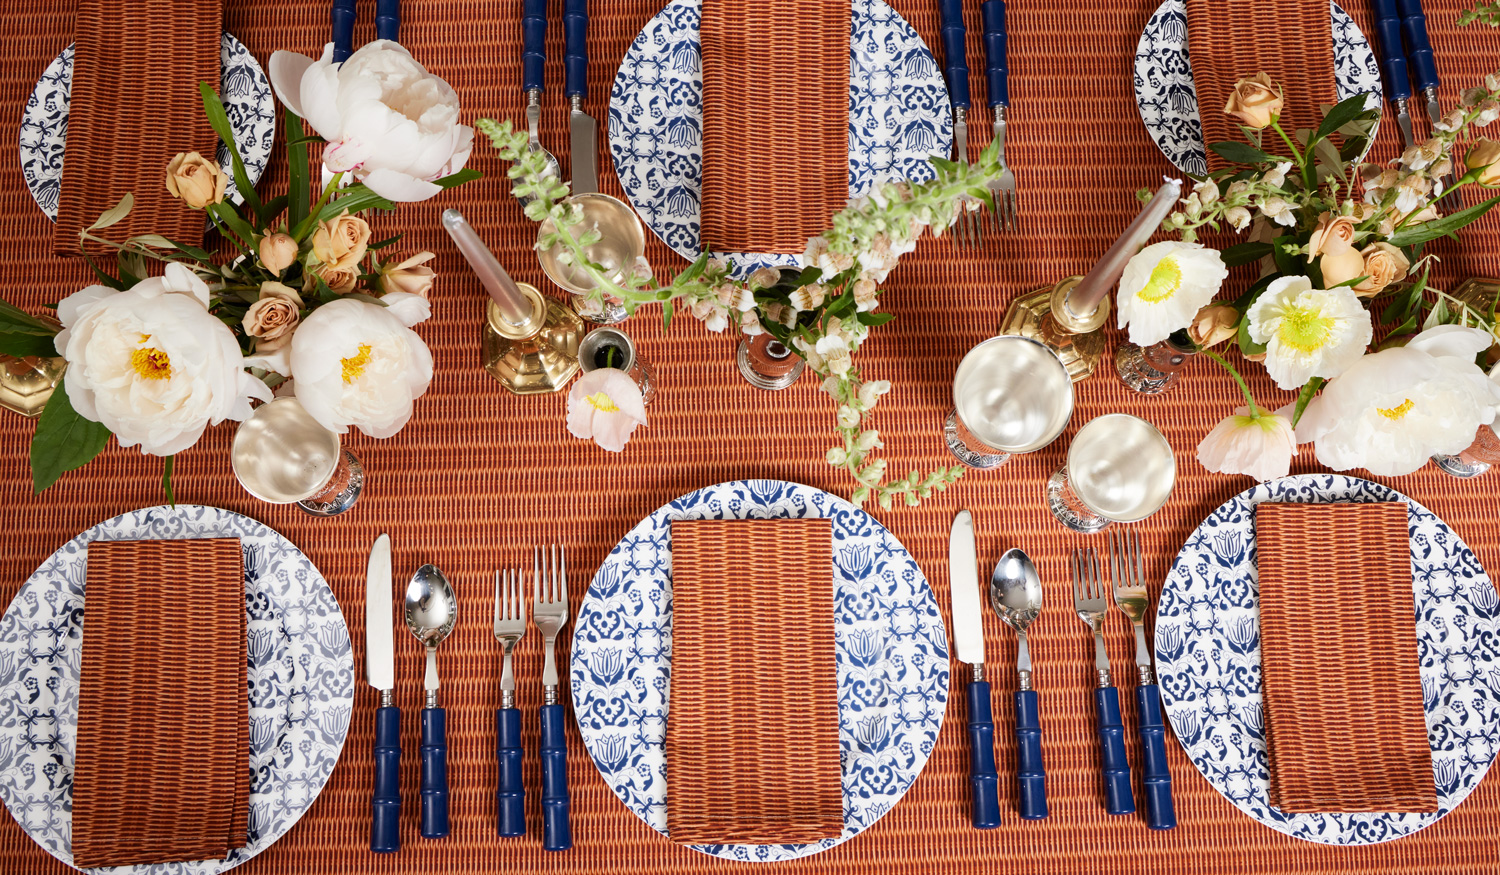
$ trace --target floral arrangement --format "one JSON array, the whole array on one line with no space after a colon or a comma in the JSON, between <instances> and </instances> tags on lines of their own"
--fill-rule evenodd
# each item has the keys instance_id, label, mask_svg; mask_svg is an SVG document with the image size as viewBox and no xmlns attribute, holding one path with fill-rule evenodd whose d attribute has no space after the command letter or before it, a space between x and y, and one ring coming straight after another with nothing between
<instances>
[{"instance_id":1,"label":"floral arrangement","mask_svg":"<svg viewBox=\"0 0 1500 875\"><path fill-rule=\"evenodd\" d=\"M1461 104L1433 127L1432 136L1386 165L1361 162L1380 105L1377 97L1359 95L1329 108L1317 130L1284 131L1280 123L1282 89L1262 73L1239 81L1224 111L1239 121L1248 141L1215 143L1210 147L1230 165L1200 180L1161 226L1181 238L1147 246L1131 260L1118 288L1118 319L1136 345L1149 346L1173 337L1177 345L1192 345L1231 372L1246 403L1205 436L1197 458L1209 470L1270 479L1285 475L1300 443L1313 443L1319 461L1337 471L1361 467L1379 475L1401 475L1417 470L1434 454L1457 454L1471 444L1479 427L1494 421L1500 390L1478 363L1494 342L1494 313L1477 313L1427 283L1433 256L1423 254L1424 243L1454 234L1493 208L1500 196L1440 215L1454 189L1500 186L1500 144L1481 137L1466 143L1460 162L1457 147L1473 130L1500 119L1500 72L1463 94ZM1296 400L1274 411L1259 406L1237 369L1212 348L1235 339L1244 358L1261 363L1280 389L1296 392ZM1213 302L1231 267L1259 263L1260 278L1233 302ZM1200 229L1248 231L1248 241L1217 251L1195 242ZM1377 326L1386 329L1384 342L1373 347Z\"/></svg>"},{"instance_id":2,"label":"floral arrangement","mask_svg":"<svg viewBox=\"0 0 1500 875\"><path fill-rule=\"evenodd\" d=\"M115 242L99 234L126 217L134 201L129 194L80 235L82 244L115 252L113 271L88 257L98 281L57 303L57 325L0 301L0 352L16 356L62 356L68 362L61 391L54 392L40 418L30 451L34 485L38 492L95 457L113 434L121 446L166 458L163 483L170 499L173 455L195 444L208 426L249 416L251 400L293 393L314 420L340 434L352 426L381 439L403 428L433 375L430 352L412 327L430 316L431 253L386 254L399 237L374 241L363 212L427 198L479 176L463 167L472 148L473 129L458 123L457 94L395 42L377 41L335 65L330 44L319 61L279 50L270 59L272 85L285 108L289 191L262 201L247 176L223 104L208 84L200 84L203 106L212 126L229 151L239 205L226 199L228 177L218 165L195 152L179 154L166 166L165 187L188 208L202 211L226 244L227 258L150 233ZM308 147L321 142L324 181L314 196ZM162 275L150 276L152 262L164 264Z\"/></svg>"},{"instance_id":3,"label":"floral arrangement","mask_svg":"<svg viewBox=\"0 0 1500 875\"><path fill-rule=\"evenodd\" d=\"M706 253L667 283L658 283L643 260L628 271L609 271L588 259L585 248L600 239L598 229L583 227L582 211L568 201L569 186L548 172L545 156L527 149L527 136L508 122L480 119L475 124L509 164L514 195L523 202L526 216L553 229L539 238L537 249L556 251L561 262L587 272L595 286L587 297L592 306L619 305L632 313L643 304L661 303L665 325L670 325L678 302L712 332L733 326L750 337L767 332L796 352L822 380L821 389L835 401L837 443L825 454L829 464L846 471L856 482L850 499L858 506L872 499L887 510L898 500L910 506L955 482L964 472L958 464L887 480L887 460L871 457L882 445L878 430L866 428L866 419L893 385L887 380L865 380L852 359L873 328L888 322L894 314L877 312L880 287L903 254L912 251L924 230L940 236L965 211L994 206L987 184L1002 173L994 143L971 166L932 157L935 177L927 182L888 182L879 184L833 217L831 228L808 241L801 270L760 269L735 280L731 265ZM569 427L580 437L588 436L574 426L576 405L570 404ZM600 444L611 450L624 447L621 440Z\"/></svg>"}]
</instances>

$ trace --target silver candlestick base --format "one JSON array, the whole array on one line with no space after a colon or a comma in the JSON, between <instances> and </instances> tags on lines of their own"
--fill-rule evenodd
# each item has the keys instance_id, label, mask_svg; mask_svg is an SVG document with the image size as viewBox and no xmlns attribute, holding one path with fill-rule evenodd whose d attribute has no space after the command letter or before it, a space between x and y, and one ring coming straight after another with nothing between
<instances>
[{"instance_id":1,"label":"silver candlestick base","mask_svg":"<svg viewBox=\"0 0 1500 875\"><path fill-rule=\"evenodd\" d=\"M1140 394L1147 395L1163 394L1175 385L1180 372L1191 356L1196 355L1196 348L1184 332L1179 332L1163 341L1145 348L1127 341L1116 348L1115 359L1116 372L1127 387Z\"/></svg>"}]
</instances>

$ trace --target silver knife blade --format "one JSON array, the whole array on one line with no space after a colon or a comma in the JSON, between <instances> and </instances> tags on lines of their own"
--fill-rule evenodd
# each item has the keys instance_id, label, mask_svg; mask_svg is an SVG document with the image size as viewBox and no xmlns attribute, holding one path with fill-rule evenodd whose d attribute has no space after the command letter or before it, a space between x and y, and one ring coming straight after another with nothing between
<instances>
[{"instance_id":1,"label":"silver knife blade","mask_svg":"<svg viewBox=\"0 0 1500 875\"><path fill-rule=\"evenodd\" d=\"M950 535L949 563L951 600L955 647L959 660L972 665L984 663L984 640L974 532L972 518L969 510L962 510L954 518Z\"/></svg>"},{"instance_id":2,"label":"silver knife blade","mask_svg":"<svg viewBox=\"0 0 1500 875\"><path fill-rule=\"evenodd\" d=\"M1427 101L1427 108L1429 116L1429 121L1433 124L1439 123L1443 117L1442 109L1438 100L1435 89L1428 88L1424 91Z\"/></svg>"},{"instance_id":3,"label":"silver knife blade","mask_svg":"<svg viewBox=\"0 0 1500 875\"><path fill-rule=\"evenodd\" d=\"M596 158L597 150L597 126L595 120L575 105L570 114L570 141L572 184L572 194L596 193L598 189Z\"/></svg>"},{"instance_id":4,"label":"silver knife blade","mask_svg":"<svg viewBox=\"0 0 1500 875\"><path fill-rule=\"evenodd\" d=\"M954 114L953 137L953 160L963 164L968 164L967 149L967 129L966 112L961 109L955 109Z\"/></svg>"},{"instance_id":5,"label":"silver knife blade","mask_svg":"<svg viewBox=\"0 0 1500 875\"><path fill-rule=\"evenodd\" d=\"M1416 145L1410 116L1408 111L1407 102L1404 98L1396 100L1398 126L1402 134L1405 149L1410 149Z\"/></svg>"},{"instance_id":6,"label":"silver knife blade","mask_svg":"<svg viewBox=\"0 0 1500 875\"><path fill-rule=\"evenodd\" d=\"M387 534L380 534L372 547L367 567L366 614L366 669L368 683L377 690L386 691L394 688L394 641L392 568L390 540Z\"/></svg>"}]
</instances>

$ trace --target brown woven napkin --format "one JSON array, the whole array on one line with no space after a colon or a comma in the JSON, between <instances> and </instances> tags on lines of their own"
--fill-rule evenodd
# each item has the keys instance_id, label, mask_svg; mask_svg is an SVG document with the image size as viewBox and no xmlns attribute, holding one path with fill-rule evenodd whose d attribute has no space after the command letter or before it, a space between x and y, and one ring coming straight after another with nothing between
<instances>
[{"instance_id":1,"label":"brown woven napkin","mask_svg":"<svg viewBox=\"0 0 1500 875\"><path fill-rule=\"evenodd\" d=\"M196 151L213 161L217 140L200 103L199 81L219 89L222 4L219 0L137 0L124 13L117 0L80 0L75 5L75 53L54 248L58 255L80 255L79 233L129 192L135 204L126 220L95 234L117 241L149 231L189 245L202 243L206 221L203 212L189 209L170 195L165 186L167 165L176 153Z\"/></svg>"},{"instance_id":2,"label":"brown woven napkin","mask_svg":"<svg viewBox=\"0 0 1500 875\"><path fill-rule=\"evenodd\" d=\"M1270 804L1288 813L1391 812L1434 812L1437 802L1418 660L1407 505L1396 502L1365 504L1259 504L1255 512L1261 631L1262 682L1270 765Z\"/></svg>"},{"instance_id":3,"label":"brown woven napkin","mask_svg":"<svg viewBox=\"0 0 1500 875\"><path fill-rule=\"evenodd\" d=\"M802 254L808 238L828 229L832 216L848 201L848 122L851 6L848 0L703 0L700 30L703 92L701 241L715 250Z\"/></svg>"},{"instance_id":4,"label":"brown woven napkin","mask_svg":"<svg viewBox=\"0 0 1500 875\"><path fill-rule=\"evenodd\" d=\"M1237 121L1222 112L1238 80L1264 71L1283 88L1284 104L1280 124L1290 137L1298 128L1316 128L1322 119L1320 105L1332 105L1337 99L1329 0L1269 0L1265 3L1242 0L1187 0L1188 51L1210 169L1225 163L1206 147L1216 142L1244 140ZM1266 130L1267 147L1281 144L1274 131Z\"/></svg>"},{"instance_id":5,"label":"brown woven napkin","mask_svg":"<svg viewBox=\"0 0 1500 875\"><path fill-rule=\"evenodd\" d=\"M666 736L668 833L674 841L690 844L800 844L840 835L843 823L833 602L831 525L826 519L672 522L672 630L671 681Z\"/></svg>"},{"instance_id":6,"label":"brown woven napkin","mask_svg":"<svg viewBox=\"0 0 1500 875\"><path fill-rule=\"evenodd\" d=\"M217 859L246 842L249 782L243 565L238 538L147 541L100 541L88 545L77 737L73 781L72 842L74 864L80 868Z\"/></svg>"}]
</instances>

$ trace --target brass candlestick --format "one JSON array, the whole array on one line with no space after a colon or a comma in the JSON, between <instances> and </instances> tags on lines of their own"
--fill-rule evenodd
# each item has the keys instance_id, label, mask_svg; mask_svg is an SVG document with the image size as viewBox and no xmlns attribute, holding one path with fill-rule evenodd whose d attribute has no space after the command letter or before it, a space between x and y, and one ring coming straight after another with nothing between
<instances>
[{"instance_id":1,"label":"brass candlestick","mask_svg":"<svg viewBox=\"0 0 1500 875\"><path fill-rule=\"evenodd\" d=\"M1075 382L1082 381L1093 373L1104 351L1105 344L1101 330L1110 313L1109 297L1102 298L1091 313L1076 314L1069 305L1069 295L1083 278L1075 276L1066 278L1050 288L1041 288L1015 299L1008 308L999 330L1000 335L1016 335L1037 340L1053 352L1064 364L1071 379Z\"/></svg>"},{"instance_id":2,"label":"brass candlestick","mask_svg":"<svg viewBox=\"0 0 1500 875\"><path fill-rule=\"evenodd\" d=\"M486 322L483 329L483 361L485 370L510 392L520 395L554 392L563 389L580 368L577 349L585 333L582 319L570 309L556 301L545 298L536 288L524 283L515 283L516 287L531 305L531 313L523 323L513 324L505 319L494 299L486 303Z\"/></svg>"},{"instance_id":3,"label":"brass candlestick","mask_svg":"<svg viewBox=\"0 0 1500 875\"><path fill-rule=\"evenodd\" d=\"M67 362L62 357L35 357L17 358L7 355L0 355L0 407L30 418L39 416L62 379Z\"/></svg>"}]
</instances>

